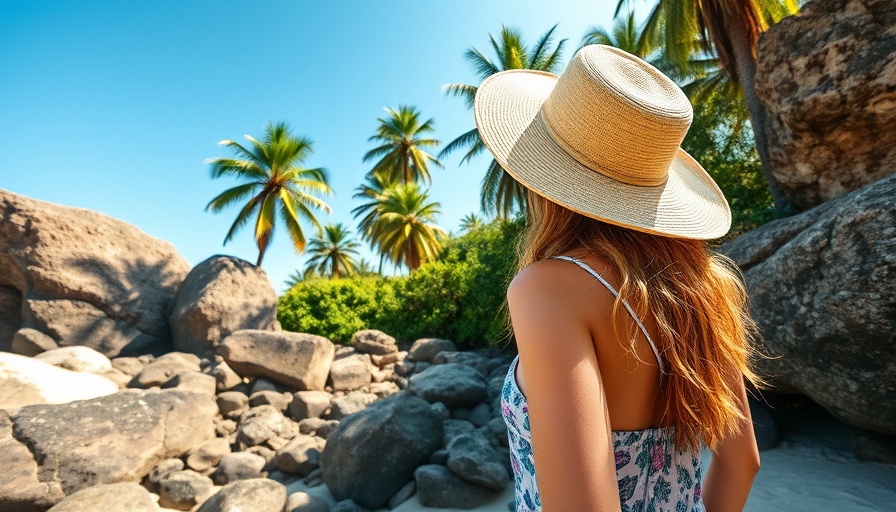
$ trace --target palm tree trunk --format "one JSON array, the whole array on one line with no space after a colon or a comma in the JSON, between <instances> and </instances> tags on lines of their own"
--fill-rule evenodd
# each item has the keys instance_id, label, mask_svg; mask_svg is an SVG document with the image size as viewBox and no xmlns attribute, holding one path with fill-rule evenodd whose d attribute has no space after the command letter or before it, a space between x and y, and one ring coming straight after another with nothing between
<instances>
[{"instance_id":1,"label":"palm tree trunk","mask_svg":"<svg viewBox=\"0 0 896 512\"><path fill-rule=\"evenodd\" d=\"M768 184L775 208L779 212L789 212L794 210L794 206L777 183L771 171L767 140L767 112L759 100L754 88L754 82L756 70L756 57L747 42L747 33L745 27L734 19L729 19L726 23L737 63L737 70L744 93L745 100L754 133L755 142L764 175Z\"/></svg>"},{"instance_id":2,"label":"palm tree trunk","mask_svg":"<svg viewBox=\"0 0 896 512\"><path fill-rule=\"evenodd\" d=\"M266 240L259 244L259 255L256 264L256 266L261 267L261 265L267 246L267 242Z\"/></svg>"}]
</instances>

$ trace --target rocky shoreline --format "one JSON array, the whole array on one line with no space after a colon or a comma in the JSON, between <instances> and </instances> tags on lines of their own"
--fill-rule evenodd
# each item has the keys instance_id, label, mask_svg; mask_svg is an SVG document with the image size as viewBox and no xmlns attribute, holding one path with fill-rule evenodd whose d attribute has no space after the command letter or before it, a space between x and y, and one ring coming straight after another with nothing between
<instances>
[{"instance_id":1,"label":"rocky shoreline","mask_svg":"<svg viewBox=\"0 0 896 512\"><path fill-rule=\"evenodd\" d=\"M363 510L397 506L415 494L425 506L475 508L504 490L511 482L506 432L500 413L500 389L512 356L495 349L461 352L447 339L420 339L405 352L385 333L370 330L357 333L352 346L338 346L319 336L252 329L236 331L222 341L216 354L204 357L176 351L159 357L147 356L109 358L87 347L62 347L32 357L0 352L0 377L20 392L0 394L0 458L0 509L5 511L114 510L126 503L130 510L224 510L234 505L255 511ZM300 481L308 488L323 484L339 502L333 507L311 494L296 491L287 496L287 485ZM74 402L54 390L77 387L84 376L109 384L84 388ZM288 359L289 354L307 356L305 366ZM22 405L23 395L38 403Z\"/></svg>"},{"instance_id":2,"label":"rocky shoreline","mask_svg":"<svg viewBox=\"0 0 896 512\"><path fill-rule=\"evenodd\" d=\"M474 508L503 490L511 482L506 432L500 413L500 389L512 356L494 349L460 353L448 339L418 339L408 351L399 351L394 339L379 331L360 331L351 346L337 346L318 336L244 329L224 339L217 354L207 358L177 351L161 356L118 357L110 359L87 347L61 347L30 357L0 352L0 377L15 394L0 393L0 463L8 470L0 474L0 509L7 511L112 510L128 502L128 510L223 510L232 505L258 511L355 510L395 507L414 494L427 506ZM307 493L286 493L288 485L300 481L309 488L324 483L338 502L334 507ZM82 387L78 401L55 403L52 387ZM106 384L87 389L80 384L84 377ZM289 356L308 355L304 367ZM21 404L24 395L34 404Z\"/></svg>"}]
</instances>

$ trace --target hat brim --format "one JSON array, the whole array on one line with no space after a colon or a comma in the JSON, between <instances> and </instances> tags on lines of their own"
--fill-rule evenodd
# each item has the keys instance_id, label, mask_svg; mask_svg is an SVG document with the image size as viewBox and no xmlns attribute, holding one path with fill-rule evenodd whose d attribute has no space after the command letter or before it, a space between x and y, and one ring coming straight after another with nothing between
<instances>
[{"instance_id":1,"label":"hat brim","mask_svg":"<svg viewBox=\"0 0 896 512\"><path fill-rule=\"evenodd\" d=\"M492 75L479 86L474 103L474 113L477 127L483 141L501 167L527 188L575 212L613 224L659 235L703 240L719 238L730 230L731 212L722 192L700 164L680 148L672 162L666 182L656 186L638 186L620 182L586 166L564 150L551 136L540 113L542 105L556 85L558 77L549 73L531 70L509 70Z\"/></svg>"}]
</instances>

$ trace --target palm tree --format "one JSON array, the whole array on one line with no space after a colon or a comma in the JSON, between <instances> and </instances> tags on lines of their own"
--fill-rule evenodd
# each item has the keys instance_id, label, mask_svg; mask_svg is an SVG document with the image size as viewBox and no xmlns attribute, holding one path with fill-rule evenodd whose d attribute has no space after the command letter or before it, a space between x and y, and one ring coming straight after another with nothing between
<instances>
[{"instance_id":1,"label":"palm tree","mask_svg":"<svg viewBox=\"0 0 896 512\"><path fill-rule=\"evenodd\" d=\"M767 143L766 113L755 92L754 81L756 66L756 43L760 34L767 28L769 23L798 12L799 6L797 0L653 0L655 4L645 23L640 43L646 45L662 41L667 57L680 68L686 68L693 55L713 56L730 81L741 86L755 136L756 145L762 165L776 208L780 211L791 210L793 206L778 185L770 171ZM631 0L619 0L616 12L617 17L623 5Z\"/></svg>"},{"instance_id":2,"label":"palm tree","mask_svg":"<svg viewBox=\"0 0 896 512\"><path fill-rule=\"evenodd\" d=\"M308 268L303 271L300 271L297 269L289 276L285 282L288 288L290 289L302 282L312 279L322 277L314 271L316 270Z\"/></svg>"},{"instance_id":3,"label":"palm tree","mask_svg":"<svg viewBox=\"0 0 896 512\"><path fill-rule=\"evenodd\" d=\"M434 131L433 119L429 119L421 124L419 118L420 114L414 107L401 105L397 111L390 108L385 109L388 115L384 118L377 118L380 124L376 131L368 140L381 144L366 153L363 158L364 162L380 158L368 175L374 175L386 182L401 182L405 183L416 181L430 182L429 163L440 167L444 166L438 159L425 152L422 148L437 147L441 144L439 140L421 137Z\"/></svg>"},{"instance_id":4,"label":"palm tree","mask_svg":"<svg viewBox=\"0 0 896 512\"><path fill-rule=\"evenodd\" d=\"M375 247L396 266L405 265L411 270L418 268L421 264L436 257L441 247L442 240L446 235L443 229L434 224L434 216L440 213L440 206L438 202L428 202L428 191L422 190L415 182L394 184L383 191L377 206L377 216L371 228L369 235Z\"/></svg>"},{"instance_id":5,"label":"palm tree","mask_svg":"<svg viewBox=\"0 0 896 512\"><path fill-rule=\"evenodd\" d=\"M481 218L474 213L470 213L461 219L460 230L468 232L478 228L483 225Z\"/></svg>"},{"instance_id":6,"label":"palm tree","mask_svg":"<svg viewBox=\"0 0 896 512\"><path fill-rule=\"evenodd\" d=\"M502 26L498 41L489 33L490 43L498 58L494 63L475 48L470 48L463 56L471 64L480 82L500 71L514 69L529 69L553 72L557 71L566 39L560 40L555 47L553 36L555 25L541 36L533 47L529 48L525 43L520 30ZM496 161L492 158L481 185L481 208L485 212L509 217L514 211L524 211L526 206L526 189L501 168ZM457 150L466 149L465 154L460 163L468 162L474 157L482 153L485 147L475 127L451 142L438 154L440 159ZM478 86L466 84L453 83L443 86L446 95L463 97L467 108L472 108Z\"/></svg>"},{"instance_id":7,"label":"palm tree","mask_svg":"<svg viewBox=\"0 0 896 512\"><path fill-rule=\"evenodd\" d=\"M358 264L355 258L359 256L357 249L360 245L350 237L350 232L342 225L342 223L325 225L322 237L312 239L309 244L308 251L311 256L307 263L306 270L311 270L316 273L333 279L353 275L357 272Z\"/></svg>"},{"instance_id":8,"label":"palm tree","mask_svg":"<svg viewBox=\"0 0 896 512\"><path fill-rule=\"evenodd\" d=\"M390 184L384 182L380 176L368 174L365 183L356 188L356 192L353 197L367 201L351 210L355 218L363 215L359 225L359 230L363 239L369 241L372 226L378 217L378 207L382 199L383 192Z\"/></svg>"},{"instance_id":9,"label":"palm tree","mask_svg":"<svg viewBox=\"0 0 896 512\"><path fill-rule=\"evenodd\" d=\"M743 104L743 91L729 80L724 71L718 67L716 59L693 55L688 60L684 68L677 65L668 56L664 46L643 37L643 32L636 24L634 9L625 17L618 16L611 30L596 26L591 27L583 38L582 46L593 44L602 44L616 47L644 59L677 82L695 106L708 101L716 94L723 94L731 104ZM729 144L738 139L749 118L749 114L744 107L730 112L734 116ZM693 41L694 47L699 43Z\"/></svg>"},{"instance_id":10,"label":"palm tree","mask_svg":"<svg viewBox=\"0 0 896 512\"><path fill-rule=\"evenodd\" d=\"M217 213L229 206L249 198L240 211L224 239L224 246L239 231L258 210L255 222L255 236L259 252L256 265L260 267L266 250L272 238L277 210L286 227L296 251L301 254L305 247L305 238L299 219L309 221L320 234L320 225L313 210L331 211L329 206L317 196L331 193L326 172L323 168L306 168L301 165L312 152L312 141L305 137L293 136L285 122L268 123L263 139L259 141L248 135L244 136L251 144L248 148L232 140L222 140L219 144L230 148L237 158L216 158L207 160L211 165L211 177L232 176L249 182L226 190L210 201L205 209Z\"/></svg>"}]
</instances>

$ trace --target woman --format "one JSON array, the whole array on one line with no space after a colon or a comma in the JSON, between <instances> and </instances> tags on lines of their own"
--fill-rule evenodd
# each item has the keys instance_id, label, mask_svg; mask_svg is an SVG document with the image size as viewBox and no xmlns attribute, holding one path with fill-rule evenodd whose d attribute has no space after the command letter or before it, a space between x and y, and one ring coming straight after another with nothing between
<instances>
[{"instance_id":1,"label":"woman","mask_svg":"<svg viewBox=\"0 0 896 512\"><path fill-rule=\"evenodd\" d=\"M743 380L760 381L751 369L750 335L756 329L746 310L746 295L735 265L725 258L707 250L705 240L721 237L730 229L730 211L724 196L702 167L679 147L693 117L689 100L669 78L638 58L612 47L593 45L580 49L561 76L530 70L503 71L485 80L478 90L473 108L481 138L503 168L529 189L529 226L520 243L520 269L508 288L507 299L519 355L509 369L503 390L502 410L508 429L518 511L741 511L760 465ZM699 453L702 445L712 449L712 461L704 480Z\"/></svg>"}]
</instances>

